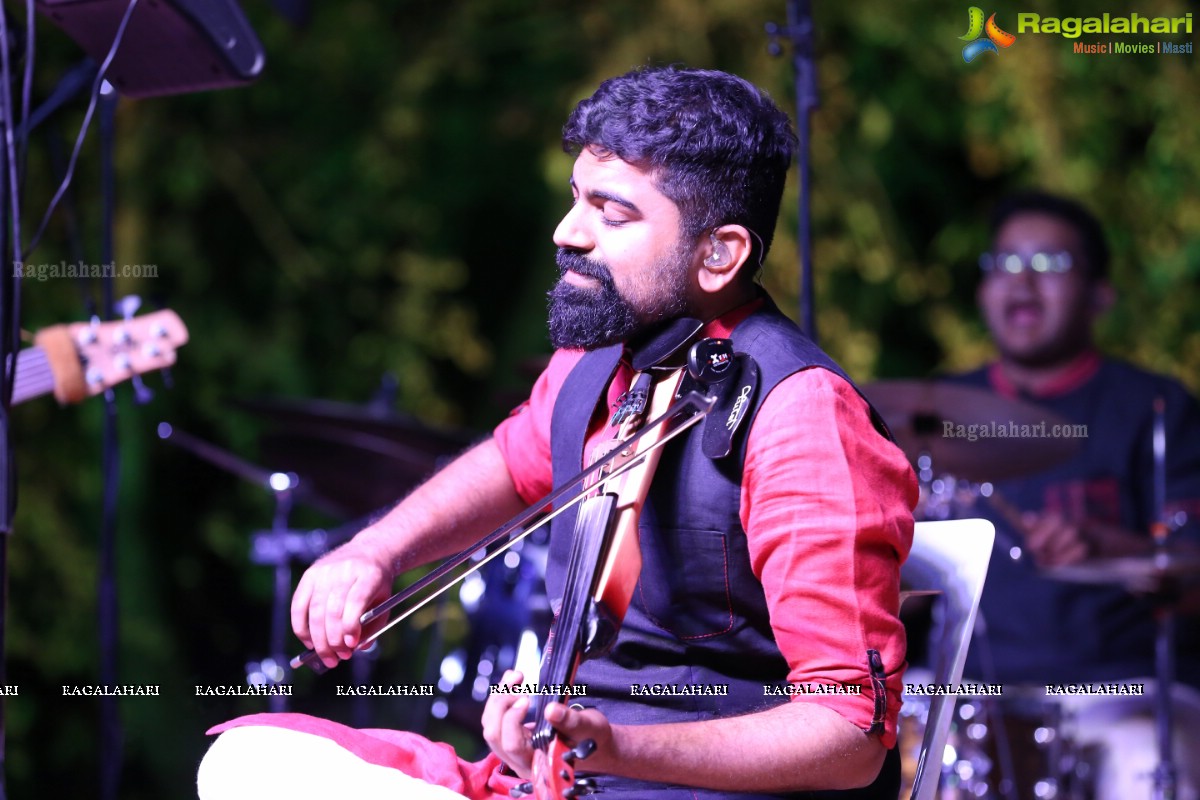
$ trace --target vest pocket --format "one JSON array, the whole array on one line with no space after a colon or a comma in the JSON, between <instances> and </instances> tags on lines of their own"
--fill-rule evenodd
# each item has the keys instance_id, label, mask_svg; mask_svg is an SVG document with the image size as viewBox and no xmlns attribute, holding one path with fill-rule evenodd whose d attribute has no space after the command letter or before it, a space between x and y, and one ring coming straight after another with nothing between
<instances>
[{"instance_id":1,"label":"vest pocket","mask_svg":"<svg viewBox=\"0 0 1200 800\"><path fill-rule=\"evenodd\" d=\"M691 639L721 635L734 629L734 617L731 600L729 550L725 535L718 531L662 528L652 532L644 527L640 530L643 569L632 601L654 625L681 639Z\"/></svg>"}]
</instances>

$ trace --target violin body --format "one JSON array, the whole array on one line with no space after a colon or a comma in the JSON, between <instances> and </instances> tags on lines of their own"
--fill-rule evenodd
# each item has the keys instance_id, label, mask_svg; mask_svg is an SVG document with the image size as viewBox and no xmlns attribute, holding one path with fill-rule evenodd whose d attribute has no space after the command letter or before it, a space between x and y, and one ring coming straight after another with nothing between
<instances>
[{"instance_id":1,"label":"violin body","mask_svg":"<svg viewBox=\"0 0 1200 800\"><path fill-rule=\"evenodd\" d=\"M539 685L569 687L582 660L604 654L616 640L620 622L628 608L642 568L638 522L661 451L657 445L668 433L666 423L617 455L611 470L641 458L643 463L612 481L604 473L593 488L594 494L579 505L562 605L552 629L539 680ZM561 739L543 716L548 702L570 702L566 694L558 696L540 695L532 707L535 722L533 780L525 786L536 800L555 800L589 793L594 786L589 779L576 781L574 764L595 750L590 739L573 747ZM642 418L660 418L670 406L683 376L682 369L659 380ZM620 448L627 437L624 425L618 436Z\"/></svg>"},{"instance_id":2,"label":"violin body","mask_svg":"<svg viewBox=\"0 0 1200 800\"><path fill-rule=\"evenodd\" d=\"M576 787L575 782L572 750L559 737L554 736L546 749L535 749L532 768L534 777L530 785L530 792L535 800L547 800L575 796L584 787Z\"/></svg>"}]
</instances>

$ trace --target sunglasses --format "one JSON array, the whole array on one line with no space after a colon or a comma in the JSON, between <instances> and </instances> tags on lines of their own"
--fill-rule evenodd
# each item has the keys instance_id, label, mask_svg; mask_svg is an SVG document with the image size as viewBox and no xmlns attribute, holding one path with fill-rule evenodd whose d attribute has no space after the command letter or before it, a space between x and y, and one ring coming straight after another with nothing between
<instances>
[{"instance_id":1,"label":"sunglasses","mask_svg":"<svg viewBox=\"0 0 1200 800\"><path fill-rule=\"evenodd\" d=\"M1070 253L1065 251L1055 252L1035 252L1027 257L1014 253L1000 251L996 252L984 252L979 259L979 265L982 272L987 275L1017 275L1028 270L1038 274L1063 274L1069 272L1073 265Z\"/></svg>"}]
</instances>

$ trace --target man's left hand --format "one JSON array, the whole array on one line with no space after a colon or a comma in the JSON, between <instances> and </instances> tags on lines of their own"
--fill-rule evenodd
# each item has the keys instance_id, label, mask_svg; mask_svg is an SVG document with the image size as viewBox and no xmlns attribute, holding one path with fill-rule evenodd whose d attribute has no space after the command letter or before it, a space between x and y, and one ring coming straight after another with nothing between
<instances>
[{"instance_id":1,"label":"man's left hand","mask_svg":"<svg viewBox=\"0 0 1200 800\"><path fill-rule=\"evenodd\" d=\"M533 748L531 724L526 724L525 719L530 703L529 695L496 693L490 695L482 716L483 737L492 751L513 771L525 780L532 779ZM590 738L597 745L596 750L586 761L586 770L592 772L605 772L605 763L612 755L612 728L606 717L598 710L571 708L559 702L546 705L545 718L571 747ZM504 674L500 686L519 686L523 681L522 673L510 670Z\"/></svg>"}]
</instances>

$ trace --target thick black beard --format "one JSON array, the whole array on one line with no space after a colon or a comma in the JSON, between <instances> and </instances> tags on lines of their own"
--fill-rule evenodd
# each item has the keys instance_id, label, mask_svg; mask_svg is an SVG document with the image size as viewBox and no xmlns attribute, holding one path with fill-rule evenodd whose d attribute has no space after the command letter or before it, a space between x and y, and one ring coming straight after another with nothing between
<instances>
[{"instance_id":1,"label":"thick black beard","mask_svg":"<svg viewBox=\"0 0 1200 800\"><path fill-rule=\"evenodd\" d=\"M552 346L558 348L593 350L627 340L641 328L632 309L614 290L606 286L596 289L587 289L569 284L561 280L549 291L549 335Z\"/></svg>"},{"instance_id":2,"label":"thick black beard","mask_svg":"<svg viewBox=\"0 0 1200 800\"><path fill-rule=\"evenodd\" d=\"M561 248L556 258L561 276L569 270L599 281L599 288L594 289L579 287L561 280L549 291L549 318L548 327L551 344L557 349L597 349L629 339L642 327L636 309L619 294L606 264L588 259L579 253Z\"/></svg>"}]
</instances>

